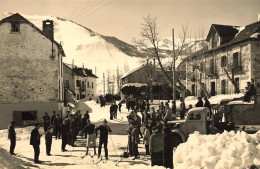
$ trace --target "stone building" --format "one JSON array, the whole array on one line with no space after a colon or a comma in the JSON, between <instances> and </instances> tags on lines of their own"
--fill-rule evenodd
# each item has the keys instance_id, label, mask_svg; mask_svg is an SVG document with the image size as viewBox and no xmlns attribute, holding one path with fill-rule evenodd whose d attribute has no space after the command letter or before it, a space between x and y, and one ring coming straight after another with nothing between
<instances>
[{"instance_id":1,"label":"stone building","mask_svg":"<svg viewBox=\"0 0 260 169\"><path fill-rule=\"evenodd\" d=\"M129 87L143 88L141 89L142 91L140 97L143 98L159 100L160 99L170 99L172 96L172 89L169 84L168 80L166 80L165 76L161 70L161 69L156 66L153 65L155 64L150 63L149 64L147 60L147 64L143 64L136 68L129 71L121 77L121 82L122 86L121 87L121 91L125 89L122 88ZM123 94L122 96L121 94L121 98L124 98ZM138 97L140 96L135 96Z\"/></svg>"},{"instance_id":2,"label":"stone building","mask_svg":"<svg viewBox=\"0 0 260 169\"><path fill-rule=\"evenodd\" d=\"M205 88L211 96L222 94L232 94L236 92L244 92L247 84L246 82L250 82L252 78L256 81L255 85L259 87L260 77L260 21L246 26L245 27L213 24L211 27L206 39L208 43L207 47L184 59L177 69L180 71L186 71L186 78L182 81L186 84L186 88L191 91L192 95L197 96L203 96L204 94L202 88ZM240 91L235 91L236 87Z\"/></svg>"},{"instance_id":3,"label":"stone building","mask_svg":"<svg viewBox=\"0 0 260 169\"><path fill-rule=\"evenodd\" d=\"M66 98L71 92L74 94L76 100L84 99L87 100L96 100L97 98L97 83L96 81L98 77L95 75L93 73L91 69L83 68L82 68L68 64L63 63L65 64L63 64L64 75L63 75L65 90L65 94ZM66 102L67 99L65 99Z\"/></svg>"},{"instance_id":4,"label":"stone building","mask_svg":"<svg viewBox=\"0 0 260 169\"><path fill-rule=\"evenodd\" d=\"M50 115L54 111L58 112L63 110L63 89L62 66L62 57L66 57L60 44L54 41L53 34L53 21L49 20L43 21L43 31L19 14L17 13L0 21L0 84L1 88L0 93L0 128L6 128L11 121L15 120L17 125L26 125L37 121L40 122L44 112L48 112Z\"/></svg>"}]
</instances>

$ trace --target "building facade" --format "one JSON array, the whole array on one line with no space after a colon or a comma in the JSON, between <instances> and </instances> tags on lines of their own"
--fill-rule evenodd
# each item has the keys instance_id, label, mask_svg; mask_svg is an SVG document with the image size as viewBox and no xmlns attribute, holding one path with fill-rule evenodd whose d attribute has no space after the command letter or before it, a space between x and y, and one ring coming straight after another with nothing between
<instances>
[{"instance_id":1,"label":"building facade","mask_svg":"<svg viewBox=\"0 0 260 169\"><path fill-rule=\"evenodd\" d=\"M65 91L69 96L69 91L73 93L75 97L76 100L84 99L87 100L96 100L97 98L97 82L96 82L98 77L97 76L93 74L91 69L83 68L79 68L79 67L64 63L63 65L64 75L63 77L64 81Z\"/></svg>"},{"instance_id":2,"label":"building facade","mask_svg":"<svg viewBox=\"0 0 260 169\"><path fill-rule=\"evenodd\" d=\"M255 80L255 85L259 87L260 77L260 21L243 27L224 25L219 25L213 24L211 27L207 37L208 47L207 47L183 60L177 69L180 71L186 71L186 76L183 82L192 95L197 96L204 96L205 94L202 89L205 88L211 96L223 94L231 94L240 92L241 93L245 92L247 82L251 82L251 78ZM236 87L239 91L235 91Z\"/></svg>"},{"instance_id":3,"label":"building facade","mask_svg":"<svg viewBox=\"0 0 260 169\"><path fill-rule=\"evenodd\" d=\"M0 90L0 128L6 128L10 121L15 120L17 125L25 125L36 121L40 122L44 112L52 113L52 111L62 111L63 107L63 89L62 66L62 59L65 55L63 50L60 44L53 40L53 21L47 20L43 22L43 31L38 28L29 21L19 14L17 13L0 21L0 79L0 83L2 90Z\"/></svg>"}]
</instances>

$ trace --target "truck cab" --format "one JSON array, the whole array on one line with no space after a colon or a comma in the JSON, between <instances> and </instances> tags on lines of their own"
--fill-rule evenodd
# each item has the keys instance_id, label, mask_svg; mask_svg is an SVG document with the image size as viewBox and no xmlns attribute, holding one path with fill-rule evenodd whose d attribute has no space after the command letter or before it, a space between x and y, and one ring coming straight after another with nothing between
<instances>
[{"instance_id":1,"label":"truck cab","mask_svg":"<svg viewBox=\"0 0 260 169\"><path fill-rule=\"evenodd\" d=\"M197 131L201 134L209 134L209 125L210 121L209 116L209 109L205 107L196 107L189 110L184 120L176 120L168 121L169 124L175 124L175 127L172 128L172 130L175 140L174 138L175 142L174 144L176 148L180 143L181 143L186 141L189 135Z\"/></svg>"}]
</instances>

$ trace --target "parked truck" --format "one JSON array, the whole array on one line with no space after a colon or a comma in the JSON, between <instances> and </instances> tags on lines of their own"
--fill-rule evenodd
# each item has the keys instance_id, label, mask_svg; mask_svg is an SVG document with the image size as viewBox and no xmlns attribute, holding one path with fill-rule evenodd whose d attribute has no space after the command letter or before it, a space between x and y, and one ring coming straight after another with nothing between
<instances>
[{"instance_id":1,"label":"parked truck","mask_svg":"<svg viewBox=\"0 0 260 169\"><path fill-rule=\"evenodd\" d=\"M219 118L219 114L220 113L216 112L210 117L209 109L205 107L196 107L189 110L184 120L174 120L167 122L172 125L172 130L174 137L174 146L177 147L181 143L186 141L189 135L197 131L201 134L214 134L223 132L225 130L229 131L232 130L242 130L251 133L257 132L260 128L260 95L257 95L252 102L235 101L231 101L231 102L225 105L225 111L223 115L224 117L222 122Z\"/></svg>"}]
</instances>

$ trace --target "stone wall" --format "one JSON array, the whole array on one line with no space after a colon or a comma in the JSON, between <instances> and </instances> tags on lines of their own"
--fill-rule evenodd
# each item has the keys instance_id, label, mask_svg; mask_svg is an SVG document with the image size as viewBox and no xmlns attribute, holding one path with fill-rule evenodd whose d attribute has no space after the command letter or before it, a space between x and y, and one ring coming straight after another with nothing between
<instances>
[{"instance_id":1,"label":"stone wall","mask_svg":"<svg viewBox=\"0 0 260 169\"><path fill-rule=\"evenodd\" d=\"M52 58L52 44L50 40L45 37L27 23L20 23L20 32L16 33L11 33L11 23L2 23L0 26L0 74L0 84L1 88L0 93L0 103L22 103L45 102L54 102L58 100L59 85L58 54L57 46L53 43L54 51L54 58Z\"/></svg>"}]
</instances>

